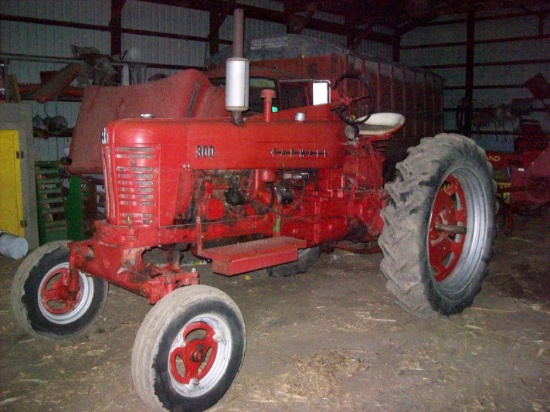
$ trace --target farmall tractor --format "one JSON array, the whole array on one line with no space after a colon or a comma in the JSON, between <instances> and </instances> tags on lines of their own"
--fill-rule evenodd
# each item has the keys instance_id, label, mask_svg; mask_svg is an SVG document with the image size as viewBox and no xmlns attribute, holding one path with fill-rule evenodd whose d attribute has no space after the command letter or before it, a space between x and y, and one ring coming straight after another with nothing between
<instances>
[{"instance_id":1,"label":"farmall tractor","mask_svg":"<svg viewBox=\"0 0 550 412\"><path fill-rule=\"evenodd\" d=\"M344 241L369 244L376 241L384 253L381 269L388 279L387 288L406 311L422 316L434 313L453 315L471 305L480 288L492 255L495 232L495 184L484 152L471 140L460 135L442 134L422 140L396 168L396 179L385 184L382 171L386 158L385 143L404 123L403 116L393 113L371 113L368 88L355 75L345 75L331 88L328 82L311 82L314 104L272 112L273 90L263 92L264 113L243 113L248 105L247 61L238 58L228 61L225 103L232 116L218 117L161 118L148 116L113 121L102 131L101 146L106 192L106 219L96 222L96 234L87 241L49 243L32 252L23 262L15 275L11 299L18 322L34 336L60 340L82 333L97 320L105 304L109 282L145 297L154 305L139 329L132 352L132 377L139 396L152 410L205 410L220 400L233 382L243 362L246 343L245 325L238 307L223 291L199 284L199 273L180 264L185 253L211 262L214 273L230 276L262 269L275 276L306 272L322 252L330 252ZM362 86L348 89L365 90L365 96L348 96L337 92L345 82L358 82ZM152 249L164 252L162 262L145 259ZM209 83L201 73L193 73L199 84Z\"/></svg>"}]
</instances>

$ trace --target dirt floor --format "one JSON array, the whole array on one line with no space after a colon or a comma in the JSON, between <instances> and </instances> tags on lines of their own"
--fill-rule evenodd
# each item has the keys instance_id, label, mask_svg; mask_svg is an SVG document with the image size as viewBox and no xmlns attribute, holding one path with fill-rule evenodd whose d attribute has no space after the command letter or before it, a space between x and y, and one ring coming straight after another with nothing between
<instances>
[{"instance_id":1,"label":"dirt floor","mask_svg":"<svg viewBox=\"0 0 550 412\"><path fill-rule=\"evenodd\" d=\"M323 256L309 273L288 278L246 275L230 278L213 275L206 266L198 267L204 284L216 286L227 292L239 305L247 324L248 344L243 367L232 388L212 411L411 411L550 411L550 212L532 219L517 218L514 234L506 235L502 229L497 238L495 255L482 291L471 308L458 316L418 319L402 311L385 290L385 280L379 269L381 255L355 255L341 251ZM9 288L18 262L0 257L0 411L111 411L144 410L132 384L130 373L131 348L140 323L150 308L146 300L112 286L106 308L98 322L84 336L60 342L37 339L26 335L15 322L10 306Z\"/></svg>"}]
</instances>

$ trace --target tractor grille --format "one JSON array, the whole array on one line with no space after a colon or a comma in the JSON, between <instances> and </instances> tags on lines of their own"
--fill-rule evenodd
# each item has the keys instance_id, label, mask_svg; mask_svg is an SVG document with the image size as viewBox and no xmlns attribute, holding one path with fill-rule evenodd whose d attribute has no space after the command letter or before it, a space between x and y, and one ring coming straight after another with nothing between
<instances>
[{"instance_id":1,"label":"tractor grille","mask_svg":"<svg viewBox=\"0 0 550 412\"><path fill-rule=\"evenodd\" d=\"M158 213L158 178L159 156L156 147L114 147L113 163L109 169L111 175L109 180L114 183L112 187L110 206L117 216L109 216L109 220L116 224L132 226L148 226L154 224Z\"/></svg>"}]
</instances>

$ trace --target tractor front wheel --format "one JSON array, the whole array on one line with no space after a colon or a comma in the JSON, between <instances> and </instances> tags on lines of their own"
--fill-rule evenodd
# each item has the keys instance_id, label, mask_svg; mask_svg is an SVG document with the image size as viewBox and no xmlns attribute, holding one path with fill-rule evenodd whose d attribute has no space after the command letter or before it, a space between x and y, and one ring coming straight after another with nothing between
<instances>
[{"instance_id":1,"label":"tractor front wheel","mask_svg":"<svg viewBox=\"0 0 550 412\"><path fill-rule=\"evenodd\" d=\"M417 147L409 149L409 155L404 161L397 164L397 176L394 181L385 185L390 197L382 215L385 227L378 242L384 254L380 268L387 278L387 288L406 311L423 317L435 312L447 315L459 313L472 304L475 296L479 293L492 254L495 234L495 184L492 178L492 168L486 160L484 151L472 140L460 135L442 134L431 138L424 138Z\"/></svg>"},{"instance_id":2,"label":"tractor front wheel","mask_svg":"<svg viewBox=\"0 0 550 412\"><path fill-rule=\"evenodd\" d=\"M18 322L26 331L35 336L53 339L62 339L71 337L82 333L94 323L101 313L105 305L108 291L108 283L101 279L90 277L81 272L74 283L69 268L69 250L66 245L67 241L59 241L47 244L37 249L27 256L21 264L15 274L11 290L11 300L13 312Z\"/></svg>"},{"instance_id":3,"label":"tractor front wheel","mask_svg":"<svg viewBox=\"0 0 550 412\"><path fill-rule=\"evenodd\" d=\"M244 356L246 337L244 321L238 307L225 293L208 286L198 285L175 290L160 300L147 315L138 332L132 354L132 375L134 384L140 397L152 410L165 411L201 411L209 408L221 399L231 385L241 366Z\"/></svg>"}]
</instances>

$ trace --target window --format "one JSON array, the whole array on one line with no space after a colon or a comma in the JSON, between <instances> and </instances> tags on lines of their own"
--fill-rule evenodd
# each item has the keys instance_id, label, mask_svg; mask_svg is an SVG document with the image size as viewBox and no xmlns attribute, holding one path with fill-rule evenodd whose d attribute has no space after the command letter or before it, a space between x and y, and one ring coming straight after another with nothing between
<instances>
[{"instance_id":1,"label":"window","mask_svg":"<svg viewBox=\"0 0 550 412\"><path fill-rule=\"evenodd\" d=\"M269 89L273 90L278 94L272 103L274 113L279 110L299 107L307 105L307 100L306 89L303 84L293 83L279 83L280 87L280 93L277 89L277 84L276 80L270 78L256 77L251 77L249 81L249 108L248 113L262 113L264 104L261 95L262 90ZM214 86L225 86L225 78L209 79Z\"/></svg>"}]
</instances>

